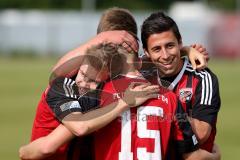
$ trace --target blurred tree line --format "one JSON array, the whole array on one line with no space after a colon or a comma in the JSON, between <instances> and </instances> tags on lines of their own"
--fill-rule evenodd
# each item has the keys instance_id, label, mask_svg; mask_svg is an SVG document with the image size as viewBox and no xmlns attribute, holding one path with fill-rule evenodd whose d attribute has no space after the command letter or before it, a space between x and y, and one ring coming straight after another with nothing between
<instances>
[{"instance_id":1,"label":"blurred tree line","mask_svg":"<svg viewBox=\"0 0 240 160\"><path fill-rule=\"evenodd\" d=\"M43 9L47 10L52 9L68 9L81 10L83 6L83 0L0 0L0 9L14 8L19 9ZM95 7L97 10L102 9L104 9L115 6L127 8L133 10L143 10L164 9L168 9L171 4L178 0L92 0L95 1ZM237 1L240 1L240 0L194 0L197 1L202 1L208 4L209 5L214 6L227 10L235 10L237 5ZM184 1L195 1L193 0L181 0Z\"/></svg>"}]
</instances>

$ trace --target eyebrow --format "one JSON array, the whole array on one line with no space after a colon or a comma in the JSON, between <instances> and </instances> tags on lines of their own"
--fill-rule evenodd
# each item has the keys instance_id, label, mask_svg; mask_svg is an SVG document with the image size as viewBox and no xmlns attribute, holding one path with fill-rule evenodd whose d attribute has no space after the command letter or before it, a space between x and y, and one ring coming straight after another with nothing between
<instances>
[{"instance_id":1,"label":"eyebrow","mask_svg":"<svg viewBox=\"0 0 240 160\"><path fill-rule=\"evenodd\" d=\"M158 46L155 46L152 48L149 49L153 51L155 50L162 47Z\"/></svg>"}]
</instances>

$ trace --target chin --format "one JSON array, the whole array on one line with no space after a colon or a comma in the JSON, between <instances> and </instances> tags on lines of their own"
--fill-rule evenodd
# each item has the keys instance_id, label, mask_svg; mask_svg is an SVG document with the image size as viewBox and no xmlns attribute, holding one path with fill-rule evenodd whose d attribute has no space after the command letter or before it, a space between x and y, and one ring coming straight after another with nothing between
<instances>
[{"instance_id":1,"label":"chin","mask_svg":"<svg viewBox=\"0 0 240 160\"><path fill-rule=\"evenodd\" d=\"M174 75L174 71L170 70L166 71L163 72L163 73L165 77L175 76Z\"/></svg>"}]
</instances>

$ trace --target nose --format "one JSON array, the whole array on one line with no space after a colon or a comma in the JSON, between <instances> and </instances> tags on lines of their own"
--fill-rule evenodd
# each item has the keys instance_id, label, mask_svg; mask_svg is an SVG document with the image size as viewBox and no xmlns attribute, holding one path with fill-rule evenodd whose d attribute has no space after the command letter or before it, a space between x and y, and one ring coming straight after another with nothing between
<instances>
[{"instance_id":1,"label":"nose","mask_svg":"<svg viewBox=\"0 0 240 160\"><path fill-rule=\"evenodd\" d=\"M166 49L164 47L162 50L162 54L161 55L163 56L160 56L164 59L168 59L169 57L169 55Z\"/></svg>"}]
</instances>

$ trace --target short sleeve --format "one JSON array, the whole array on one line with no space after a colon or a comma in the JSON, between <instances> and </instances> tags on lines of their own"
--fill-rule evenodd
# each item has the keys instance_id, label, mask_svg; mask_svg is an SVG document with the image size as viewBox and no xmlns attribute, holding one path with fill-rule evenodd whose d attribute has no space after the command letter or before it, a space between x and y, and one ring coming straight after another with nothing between
<instances>
[{"instance_id":1,"label":"short sleeve","mask_svg":"<svg viewBox=\"0 0 240 160\"><path fill-rule=\"evenodd\" d=\"M200 72L201 76L201 80L200 80L196 89L195 95L195 101L193 102L192 113L192 117L205 122L209 123L210 125L214 125L217 117L218 112L220 108L221 102L219 90L219 85L217 77L209 70L205 70Z\"/></svg>"},{"instance_id":2,"label":"short sleeve","mask_svg":"<svg viewBox=\"0 0 240 160\"><path fill-rule=\"evenodd\" d=\"M54 113L57 119L58 119L61 121L62 121L64 117L73 112L83 112L83 109L78 101L78 91L76 83L72 79L61 77L59 77L52 82L48 91L47 94L46 100L48 104Z\"/></svg>"}]
</instances>

